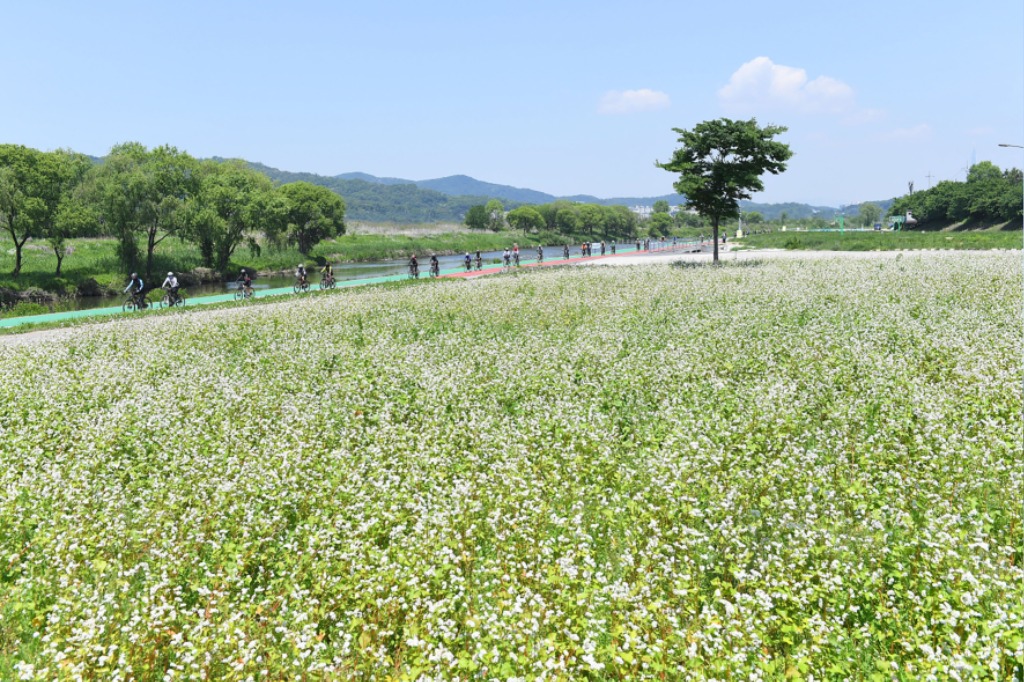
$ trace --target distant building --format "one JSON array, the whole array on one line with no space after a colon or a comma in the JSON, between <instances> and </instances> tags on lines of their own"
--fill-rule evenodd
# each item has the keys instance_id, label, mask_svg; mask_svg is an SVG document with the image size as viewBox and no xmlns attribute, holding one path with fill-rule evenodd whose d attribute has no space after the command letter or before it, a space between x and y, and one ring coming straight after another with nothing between
<instances>
[{"instance_id":1,"label":"distant building","mask_svg":"<svg viewBox=\"0 0 1024 682\"><path fill-rule=\"evenodd\" d=\"M642 219L648 219L653 213L653 206L645 205L630 206L630 210ZM696 211L692 209L687 209L682 205L669 206L669 215L674 216L680 212L684 212L696 214Z\"/></svg>"}]
</instances>

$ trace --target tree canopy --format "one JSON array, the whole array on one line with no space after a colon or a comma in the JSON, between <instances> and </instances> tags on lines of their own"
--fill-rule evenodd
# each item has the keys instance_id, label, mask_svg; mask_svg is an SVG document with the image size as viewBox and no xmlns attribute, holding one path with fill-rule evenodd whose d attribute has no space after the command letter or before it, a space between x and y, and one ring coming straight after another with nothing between
<instances>
[{"instance_id":1,"label":"tree canopy","mask_svg":"<svg viewBox=\"0 0 1024 682\"><path fill-rule=\"evenodd\" d=\"M285 240L296 245L300 253L307 254L319 241L345 233L345 204L341 197L327 188L301 181L283 185L279 191L287 201L286 212L286 231L284 235Z\"/></svg>"},{"instance_id":2,"label":"tree canopy","mask_svg":"<svg viewBox=\"0 0 1024 682\"><path fill-rule=\"evenodd\" d=\"M918 191L895 200L890 210L890 215L904 215L909 210L918 221L918 225L958 223L970 221L983 224L998 224L1020 219L1022 212L1022 172L1015 168L1004 171L990 161L982 161L969 168L966 181L941 181L930 189Z\"/></svg>"},{"instance_id":3,"label":"tree canopy","mask_svg":"<svg viewBox=\"0 0 1024 682\"><path fill-rule=\"evenodd\" d=\"M692 130L674 128L682 146L675 150L670 161L655 165L670 172L679 173L679 178L673 185L676 192L686 196L687 204L712 221L714 240L714 261L718 262L718 233L720 220L739 217L739 200L750 198L752 192L763 190L762 175L766 173L778 174L786 170L786 162L793 154L787 144L774 140L775 136L785 132L787 127L768 125L761 128L754 119L744 121L722 118L697 124Z\"/></svg>"}]
</instances>

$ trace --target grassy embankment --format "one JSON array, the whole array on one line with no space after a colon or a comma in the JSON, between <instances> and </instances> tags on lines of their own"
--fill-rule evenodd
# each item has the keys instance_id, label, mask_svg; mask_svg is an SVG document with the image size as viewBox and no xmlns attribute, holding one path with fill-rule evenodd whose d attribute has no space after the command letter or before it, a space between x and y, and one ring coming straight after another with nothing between
<instances>
[{"instance_id":1,"label":"grassy embankment","mask_svg":"<svg viewBox=\"0 0 1024 682\"><path fill-rule=\"evenodd\" d=\"M769 248L795 250L848 251L895 250L923 250L927 249L958 250L1020 249L1022 245L1021 230L988 229L965 231L909 231L891 232L887 231L853 232L777 232L746 236L734 243L744 248L755 249Z\"/></svg>"}]
</instances>

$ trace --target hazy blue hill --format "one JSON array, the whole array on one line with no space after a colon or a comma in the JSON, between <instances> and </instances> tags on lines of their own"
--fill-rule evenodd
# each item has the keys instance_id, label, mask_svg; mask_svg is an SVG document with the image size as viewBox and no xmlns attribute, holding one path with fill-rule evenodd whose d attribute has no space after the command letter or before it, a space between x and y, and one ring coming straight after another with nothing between
<instances>
[{"instance_id":1,"label":"hazy blue hill","mask_svg":"<svg viewBox=\"0 0 1024 682\"><path fill-rule=\"evenodd\" d=\"M383 178L360 172L346 173L331 177L313 174L284 171L250 161L250 166L279 183L303 181L327 187L345 198L348 218L355 220L406 222L460 222L471 205L486 203L491 198L500 199L508 210L519 205L549 203L559 198L543 192L480 181L463 174L430 180L415 181L396 178ZM790 220L816 216L831 220L839 211L834 207L809 205L795 202L774 204L742 201L739 205L744 212L758 211L768 220L779 219L784 212ZM571 201L606 205L649 206L662 199L673 206L684 204L685 198L677 193L652 197L620 197L604 199L588 195L576 195L560 198ZM844 215L853 216L859 212L859 203L845 206ZM874 201L886 212L894 200Z\"/></svg>"},{"instance_id":2,"label":"hazy blue hill","mask_svg":"<svg viewBox=\"0 0 1024 682\"><path fill-rule=\"evenodd\" d=\"M552 195L533 190L513 187L480 181L465 175L456 175L438 179L417 181L417 186L455 196L483 196L521 203L538 204L550 203L557 198Z\"/></svg>"},{"instance_id":3,"label":"hazy blue hill","mask_svg":"<svg viewBox=\"0 0 1024 682\"><path fill-rule=\"evenodd\" d=\"M345 173L334 176L334 178L345 180L361 180L366 182L389 185L408 184L418 184L414 181L405 179L386 177L378 177L370 174L358 172L353 172L349 173Z\"/></svg>"}]
</instances>

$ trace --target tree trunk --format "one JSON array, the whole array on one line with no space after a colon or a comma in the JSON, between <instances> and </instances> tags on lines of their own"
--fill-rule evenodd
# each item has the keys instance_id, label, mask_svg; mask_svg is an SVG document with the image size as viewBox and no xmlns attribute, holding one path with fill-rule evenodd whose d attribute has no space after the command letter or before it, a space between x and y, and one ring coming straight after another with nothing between
<instances>
[{"instance_id":1,"label":"tree trunk","mask_svg":"<svg viewBox=\"0 0 1024 682\"><path fill-rule=\"evenodd\" d=\"M713 264L717 264L719 260L719 249L718 245L719 241L719 217L716 215L713 219Z\"/></svg>"},{"instance_id":2,"label":"tree trunk","mask_svg":"<svg viewBox=\"0 0 1024 682\"><path fill-rule=\"evenodd\" d=\"M63 247L59 249L54 248L54 252L57 260L57 264L55 273L55 277L60 277L62 268L62 262L66 254L66 252Z\"/></svg>"},{"instance_id":3,"label":"tree trunk","mask_svg":"<svg viewBox=\"0 0 1024 682\"><path fill-rule=\"evenodd\" d=\"M152 275L153 258L156 242L155 238L157 229L156 227L152 227L147 230L148 236L147 251L146 274L146 280L150 279Z\"/></svg>"},{"instance_id":4,"label":"tree trunk","mask_svg":"<svg viewBox=\"0 0 1024 682\"><path fill-rule=\"evenodd\" d=\"M17 278L20 274L22 263L22 248L28 238L27 236L19 242L16 237L14 240L15 246L15 265L12 273L12 277Z\"/></svg>"}]
</instances>

